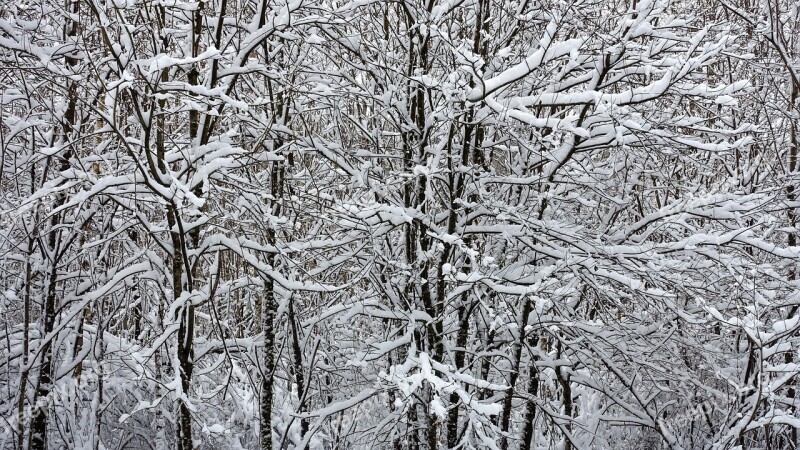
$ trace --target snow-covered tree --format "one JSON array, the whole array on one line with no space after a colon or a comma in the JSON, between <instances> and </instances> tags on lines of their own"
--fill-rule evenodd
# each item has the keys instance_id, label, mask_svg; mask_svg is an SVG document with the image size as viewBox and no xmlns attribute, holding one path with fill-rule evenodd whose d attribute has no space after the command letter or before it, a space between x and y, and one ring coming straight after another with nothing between
<instances>
[{"instance_id":1,"label":"snow-covered tree","mask_svg":"<svg viewBox=\"0 0 800 450\"><path fill-rule=\"evenodd\" d=\"M185 2L43 0L0 8L0 304L3 312L2 448L270 448L515 449L792 447L797 445L798 247L797 239L798 5L789 1L667 0L597 1L345 1L209 0Z\"/></svg>"}]
</instances>

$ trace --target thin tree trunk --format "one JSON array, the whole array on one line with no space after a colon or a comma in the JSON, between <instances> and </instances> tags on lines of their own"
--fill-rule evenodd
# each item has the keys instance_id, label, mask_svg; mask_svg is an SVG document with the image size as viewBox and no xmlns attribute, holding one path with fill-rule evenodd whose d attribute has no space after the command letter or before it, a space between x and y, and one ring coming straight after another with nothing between
<instances>
[{"instance_id":1,"label":"thin tree trunk","mask_svg":"<svg viewBox=\"0 0 800 450\"><path fill-rule=\"evenodd\" d=\"M60 237L63 212L51 215L47 240L47 248L43 251L51 260L46 282L47 289L42 314L42 343L40 371L32 405L37 405L40 399L47 399L52 389L52 372L53 354L52 339L50 335L53 331L56 317L58 272ZM35 407L31 423L29 445L31 450L43 450L47 448L47 439L48 407L46 402L42 407ZM69 82L67 95L68 103L63 117L62 128L64 145L69 145L75 131L75 126L78 122L77 111L78 94L76 82ZM64 171L70 170L70 161L73 151L69 146L60 159L59 170ZM54 211L66 202L66 193L61 192L56 195L53 207ZM74 38L77 34L78 23L71 22L66 33L68 38ZM69 5L69 9L75 16L78 12L79 4L76 0ZM68 67L74 67L78 63L77 59L69 56L65 58Z\"/></svg>"},{"instance_id":2,"label":"thin tree trunk","mask_svg":"<svg viewBox=\"0 0 800 450\"><path fill-rule=\"evenodd\" d=\"M512 366L508 381L509 386L504 399L502 412L499 425L501 430L504 434L509 432L510 428L510 420L516 385L519 375L521 363L522 350L525 342L525 330L527 326L527 319L531 312L532 299L524 298L522 312L519 323L519 334L518 338L514 343L513 352ZM504 435L500 441L499 449L504 450L508 449L508 440Z\"/></svg>"},{"instance_id":3,"label":"thin tree trunk","mask_svg":"<svg viewBox=\"0 0 800 450\"><path fill-rule=\"evenodd\" d=\"M536 359L534 355L529 368L528 383L528 398L526 402L526 407L524 417L524 423L520 450L531 450L533 443L533 438L534 424L536 412L536 404L534 399L538 396L539 380L539 375L538 370L535 365ZM529 342L529 346L533 347L532 338Z\"/></svg>"},{"instance_id":4,"label":"thin tree trunk","mask_svg":"<svg viewBox=\"0 0 800 450\"><path fill-rule=\"evenodd\" d=\"M55 261L51 261L52 266L47 281L48 286L43 309L42 345L40 370L33 405L37 405L40 398L46 400L44 405L35 407L31 422L29 445L30 450L47 450L47 427L49 411L48 398L52 389L52 369L53 351L51 334L53 330L55 321L57 265ZM56 231L52 231L50 243L52 249L58 242L55 237ZM60 221L54 216L52 228L56 228Z\"/></svg>"},{"instance_id":5,"label":"thin tree trunk","mask_svg":"<svg viewBox=\"0 0 800 450\"><path fill-rule=\"evenodd\" d=\"M30 259L30 251L33 245L33 241L31 238L28 243L28 257L25 264L25 286L23 310L23 333L22 344L23 346L21 364L22 370L20 375L19 388L17 407L17 427L18 447L20 450L24 449L26 416L24 411L29 373L28 365L29 345L30 302L30 298L32 278L32 269Z\"/></svg>"},{"instance_id":6,"label":"thin tree trunk","mask_svg":"<svg viewBox=\"0 0 800 450\"><path fill-rule=\"evenodd\" d=\"M294 312L293 299L290 299L288 308L289 318L289 323L291 327L292 337L292 350L293 358L295 383L297 387L297 393L299 401L298 408L298 413L305 413L305 380L302 359L302 350L297 327L297 319ZM303 438L308 431L309 425L307 418L300 418L300 436ZM308 446L304 446L302 450L306 450Z\"/></svg>"}]
</instances>

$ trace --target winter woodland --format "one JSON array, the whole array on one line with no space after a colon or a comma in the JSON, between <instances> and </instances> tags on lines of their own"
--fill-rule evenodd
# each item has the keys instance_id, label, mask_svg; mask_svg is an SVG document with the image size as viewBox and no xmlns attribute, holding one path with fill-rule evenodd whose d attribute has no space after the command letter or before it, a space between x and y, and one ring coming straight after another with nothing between
<instances>
[{"instance_id":1,"label":"winter woodland","mask_svg":"<svg viewBox=\"0 0 800 450\"><path fill-rule=\"evenodd\" d=\"M800 160L800 1L783 0L0 0L0 449L274 449L278 450L419 449L792 449L800 445L800 229Z\"/></svg>"}]
</instances>

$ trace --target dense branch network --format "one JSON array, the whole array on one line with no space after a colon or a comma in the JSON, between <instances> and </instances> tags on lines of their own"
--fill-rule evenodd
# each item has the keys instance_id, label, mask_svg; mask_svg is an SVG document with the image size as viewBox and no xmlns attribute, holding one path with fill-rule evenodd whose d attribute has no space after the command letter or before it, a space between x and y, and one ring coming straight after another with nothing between
<instances>
[{"instance_id":1,"label":"dense branch network","mask_svg":"<svg viewBox=\"0 0 800 450\"><path fill-rule=\"evenodd\" d=\"M0 447L12 449L79 448L446 449L735 448L795 448L798 444L797 382L799 314L797 217L799 72L797 4L784 0L600 1L407 1L207 0L188 2L42 0L31 4L5 2L0 12L0 331L4 357L0 361Z\"/></svg>"}]
</instances>

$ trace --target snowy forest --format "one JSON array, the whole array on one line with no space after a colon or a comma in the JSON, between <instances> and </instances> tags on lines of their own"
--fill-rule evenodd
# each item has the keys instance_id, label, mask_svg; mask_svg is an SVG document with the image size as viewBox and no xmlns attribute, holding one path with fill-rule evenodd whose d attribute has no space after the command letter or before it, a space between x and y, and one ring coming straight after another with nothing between
<instances>
[{"instance_id":1,"label":"snowy forest","mask_svg":"<svg viewBox=\"0 0 800 450\"><path fill-rule=\"evenodd\" d=\"M791 449L800 447L800 198L800 0L0 0L0 449L247 449L278 450Z\"/></svg>"}]
</instances>

